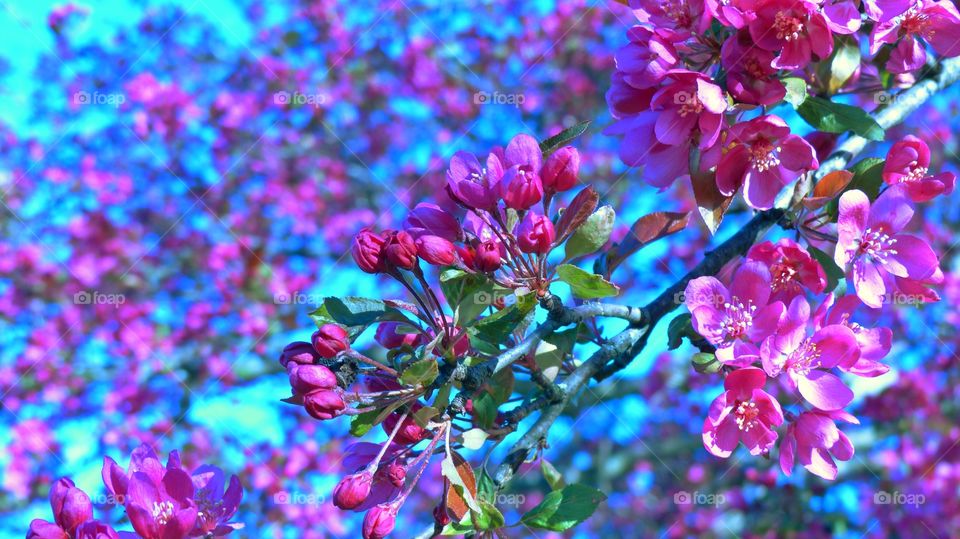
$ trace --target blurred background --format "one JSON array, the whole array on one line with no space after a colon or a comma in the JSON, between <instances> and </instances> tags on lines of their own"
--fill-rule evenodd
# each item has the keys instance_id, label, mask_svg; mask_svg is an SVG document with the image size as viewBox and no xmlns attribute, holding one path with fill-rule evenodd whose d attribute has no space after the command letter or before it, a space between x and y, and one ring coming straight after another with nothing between
<instances>
[{"instance_id":1,"label":"blurred background","mask_svg":"<svg viewBox=\"0 0 960 539\"><path fill-rule=\"evenodd\" d=\"M130 450L145 441L164 453L179 448L188 466L208 461L241 478L246 494L237 518L247 526L234 536L273 538L356 537L359 521L328 502L349 437L347 421L319 423L279 400L289 395L288 380L275 359L286 342L307 339L315 327L307 315L327 294L404 297L400 289L355 269L348 250L351 236L364 226L397 227L408 209L441 193L447 161L456 149L481 153L523 131L542 139L582 120L594 122L577 144L585 158L583 180L593 182L618 212L619 237L636 218L654 209L690 210L692 197L682 184L659 194L616 159L616 142L600 132L611 121L604 102L616 49L635 20L626 6L601 0L468 1L410 0L297 1L213 0L116 0L81 3L0 0L0 417L0 539L23 537L31 518L49 518L48 491L51 481L66 474L97 501L104 454L126 465ZM662 333L626 371L586 392L553 429L545 455L570 481L589 483L609 493L608 504L569 537L955 537L960 525L960 439L956 331L960 293L954 244L960 218L955 195L922 209L914 224L935 239L947 278L939 304L895 310L878 322L893 326L897 342L888 360L896 370L876 380L856 380L858 425L846 428L858 451L833 484L801 471L783 478L776 463L737 452L729 461L708 456L699 438L706 407L718 391L717 379L692 372L688 346L668 354ZM713 240L700 223L647 249L618 274L627 302L638 304L652 297L698 261L709 244L729 235L750 216L736 207ZM912 133L930 142L938 166L956 171L956 89L938 97L887 138ZM534 465L510 486L507 522L539 502L547 485ZM426 483L419 510L403 510L400 531L427 526L440 484ZM100 504L95 516L117 524L122 512ZM795 117L780 111L802 133ZM880 144L869 155L885 155Z\"/></svg>"}]
</instances>

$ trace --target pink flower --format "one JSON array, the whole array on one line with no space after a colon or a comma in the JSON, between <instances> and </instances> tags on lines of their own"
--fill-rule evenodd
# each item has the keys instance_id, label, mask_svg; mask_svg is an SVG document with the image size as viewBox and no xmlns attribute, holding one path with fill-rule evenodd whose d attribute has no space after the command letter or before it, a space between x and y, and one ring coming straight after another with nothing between
<instances>
[{"instance_id":1,"label":"pink flower","mask_svg":"<svg viewBox=\"0 0 960 539\"><path fill-rule=\"evenodd\" d=\"M711 20L705 9L703 0L629 0L629 5L641 21L660 29L671 29L679 33L678 40L687 36L692 33L704 33L709 27Z\"/></svg>"},{"instance_id":2,"label":"pink flower","mask_svg":"<svg viewBox=\"0 0 960 539\"><path fill-rule=\"evenodd\" d=\"M373 476L371 472L366 469L361 472L344 477L335 487L333 493L333 502L339 509L350 510L357 508L366 500L370 493Z\"/></svg>"},{"instance_id":3,"label":"pink flower","mask_svg":"<svg viewBox=\"0 0 960 539\"><path fill-rule=\"evenodd\" d=\"M398 348L404 345L414 347L421 343L422 339L422 335L417 333L402 333L397 330L402 326L397 322L384 322L379 325L375 334L375 340L382 346L389 349Z\"/></svg>"},{"instance_id":4,"label":"pink flower","mask_svg":"<svg viewBox=\"0 0 960 539\"><path fill-rule=\"evenodd\" d=\"M452 242L443 237L432 235L421 235L416 241L417 252L420 258L432 265L444 266L452 264L456 258L456 251Z\"/></svg>"},{"instance_id":5,"label":"pink flower","mask_svg":"<svg viewBox=\"0 0 960 539\"><path fill-rule=\"evenodd\" d=\"M385 240L383 251L386 261L389 265L408 270L412 269L417 263L417 249L416 244L412 236L405 231L391 231L384 232Z\"/></svg>"},{"instance_id":6,"label":"pink flower","mask_svg":"<svg viewBox=\"0 0 960 539\"><path fill-rule=\"evenodd\" d=\"M784 186L793 181L803 172L817 168L819 164L812 146L801 137L791 134L789 128L781 118L773 115L767 115L734 125L728 130L730 147L717 164L717 184L723 195L732 196L742 185L744 189L744 199L751 206L758 209L768 209L772 207L776 196Z\"/></svg>"},{"instance_id":7,"label":"pink flower","mask_svg":"<svg viewBox=\"0 0 960 539\"><path fill-rule=\"evenodd\" d=\"M848 327L853 332L860 350L859 358L855 364L848 366L844 364L838 365L842 370L858 376L867 377L875 377L884 374L890 370L889 366L880 362L890 351L892 343L892 329L884 327L868 327L852 321L853 313L862 305L858 297L854 295L846 295L834 301L834 295L830 294L813 315L816 329L829 325L838 324Z\"/></svg>"},{"instance_id":8,"label":"pink flower","mask_svg":"<svg viewBox=\"0 0 960 539\"><path fill-rule=\"evenodd\" d=\"M859 13L853 3L848 1L828 3L825 7L815 0L773 0L767 1L758 0L754 2L755 14L749 24L749 31L758 47L773 52L779 51L780 55L773 61L772 66L779 69L801 69L810 64L812 53L820 59L826 59L832 53L834 41L833 34L852 34L859 29L860 18Z\"/></svg>"},{"instance_id":9,"label":"pink flower","mask_svg":"<svg viewBox=\"0 0 960 539\"><path fill-rule=\"evenodd\" d=\"M810 316L810 308L805 298L797 296L791 303L777 333L767 338L761 347L761 357L764 369L770 377L775 377L785 372L790 386L797 389L808 402L822 410L839 410L853 400L853 392L835 375L827 371L838 366L848 369L855 364L859 357L859 347L854 334L848 327L841 325L831 325L820 328L812 336L807 337L807 327Z\"/></svg>"},{"instance_id":10,"label":"pink flower","mask_svg":"<svg viewBox=\"0 0 960 539\"><path fill-rule=\"evenodd\" d=\"M469 208L489 209L496 205L500 198L500 181L503 171L499 160L496 155L492 154L488 157L486 168L482 167L475 156L466 152L458 151L451 159L447 174L447 192L457 202Z\"/></svg>"},{"instance_id":11,"label":"pink flower","mask_svg":"<svg viewBox=\"0 0 960 539\"><path fill-rule=\"evenodd\" d=\"M459 223L455 217L435 204L427 203L419 203L407 216L404 223L405 230L415 238L419 238L424 235L438 236L452 242L462 238L462 231Z\"/></svg>"},{"instance_id":12,"label":"pink flower","mask_svg":"<svg viewBox=\"0 0 960 539\"><path fill-rule=\"evenodd\" d=\"M726 86L735 99L743 103L759 105L772 105L782 100L786 94L786 88L777 75L779 71L771 66L775 56L772 52L757 48L747 31L740 31L732 38L725 41L721 50L721 63L728 72Z\"/></svg>"},{"instance_id":13,"label":"pink flower","mask_svg":"<svg viewBox=\"0 0 960 539\"><path fill-rule=\"evenodd\" d=\"M321 421L331 419L342 414L346 407L342 397L342 391L338 389L331 390L320 390L312 392L303 397L303 404L307 412L313 417Z\"/></svg>"},{"instance_id":14,"label":"pink flower","mask_svg":"<svg viewBox=\"0 0 960 539\"><path fill-rule=\"evenodd\" d=\"M367 512L364 518L362 526L362 533L363 539L383 539L389 535L394 529L396 522L396 516L399 508L397 503L386 503L375 506Z\"/></svg>"},{"instance_id":15,"label":"pink flower","mask_svg":"<svg viewBox=\"0 0 960 539\"><path fill-rule=\"evenodd\" d=\"M870 37L870 54L876 54L883 44L895 44L902 39L892 52L886 66L887 70L895 74L911 72L922 67L926 61L926 51L917 38L921 38L932 46L940 57L951 57L960 55L960 15L953 3L947 0L918 0L914 3L900 2L887 3L882 6L875 4L873 9L868 9L868 13L875 11L874 16L880 21L875 25Z\"/></svg>"},{"instance_id":16,"label":"pink flower","mask_svg":"<svg viewBox=\"0 0 960 539\"><path fill-rule=\"evenodd\" d=\"M782 425L784 419L780 405L772 396L763 390L767 378L762 369L754 368L745 368L732 371L724 381L724 391L711 403L707 417L704 422L702 436L704 445L711 454L723 458L729 457L741 440L754 456L767 452L775 443L778 434L771 427Z\"/></svg>"},{"instance_id":17,"label":"pink flower","mask_svg":"<svg viewBox=\"0 0 960 539\"><path fill-rule=\"evenodd\" d=\"M760 342L776 330L785 308L782 302L768 303L771 292L771 279L769 269L761 262L747 261L736 271L730 291L714 277L700 277L689 282L685 290L685 302L692 315L692 323L695 330L712 344L718 347L717 356L722 362L739 366L748 366L759 357L759 349L753 344Z\"/></svg>"},{"instance_id":18,"label":"pink flower","mask_svg":"<svg viewBox=\"0 0 960 539\"><path fill-rule=\"evenodd\" d=\"M770 299L782 301L786 304L795 297L804 293L804 287L817 295L824 291L827 282L824 270L818 262L811 257L807 250L797 243L784 237L775 244L768 241L756 244L748 251L746 258L750 260L757 260L767 265L771 273L771 288L773 293Z\"/></svg>"},{"instance_id":19,"label":"pink flower","mask_svg":"<svg viewBox=\"0 0 960 539\"><path fill-rule=\"evenodd\" d=\"M668 30L651 30L642 26L634 26L628 30L627 36L631 42L617 50L614 57L616 65L616 69L623 73L625 82L634 88L650 88L656 86L679 61L679 56L672 43L678 41L676 34Z\"/></svg>"},{"instance_id":20,"label":"pink flower","mask_svg":"<svg viewBox=\"0 0 960 539\"><path fill-rule=\"evenodd\" d=\"M193 529L197 518L198 508L193 500L195 492L190 476L179 468L167 469L161 481L156 483L151 477L142 472L134 472L130 480L126 509L132 525L137 534L146 539L185 539Z\"/></svg>"},{"instance_id":21,"label":"pink flower","mask_svg":"<svg viewBox=\"0 0 960 539\"><path fill-rule=\"evenodd\" d=\"M907 195L914 203L926 202L941 194L948 194L952 192L957 178L950 171L933 176L927 174L930 163L930 151L928 145L920 139L909 134L903 139L895 143L891 148L887 155L882 174L883 180L890 185L902 184Z\"/></svg>"},{"instance_id":22,"label":"pink flower","mask_svg":"<svg viewBox=\"0 0 960 539\"><path fill-rule=\"evenodd\" d=\"M314 348L321 357L329 359L334 357L341 352L349 349L350 345L349 337L347 331L337 324L325 324L313 333L311 340Z\"/></svg>"},{"instance_id":23,"label":"pink flower","mask_svg":"<svg viewBox=\"0 0 960 539\"><path fill-rule=\"evenodd\" d=\"M531 211L526 213L523 219L517 226L516 230L517 240L520 250L526 253L545 254L549 252L555 239L555 232L553 224L549 218Z\"/></svg>"},{"instance_id":24,"label":"pink flower","mask_svg":"<svg viewBox=\"0 0 960 539\"><path fill-rule=\"evenodd\" d=\"M474 269L481 272L487 273L495 271L500 268L502 264L501 259L501 244L493 240L480 243L476 248L474 259Z\"/></svg>"},{"instance_id":25,"label":"pink flower","mask_svg":"<svg viewBox=\"0 0 960 539\"><path fill-rule=\"evenodd\" d=\"M890 282L892 277L922 280L931 278L939 270L937 256L925 241L915 236L899 233L913 217L913 211L906 199L902 188L894 187L884 192L872 205L863 191L853 190L845 192L839 200L838 241L834 257L841 269L849 265L857 295L866 305L877 308L881 306L888 289L897 285Z\"/></svg>"},{"instance_id":26,"label":"pink flower","mask_svg":"<svg viewBox=\"0 0 960 539\"><path fill-rule=\"evenodd\" d=\"M363 229L354 238L351 249L351 253L358 267L363 271L367 273L378 273L385 269L384 262L383 247L386 241L384 237L377 233L369 229Z\"/></svg>"},{"instance_id":27,"label":"pink flower","mask_svg":"<svg viewBox=\"0 0 960 539\"><path fill-rule=\"evenodd\" d=\"M570 146L566 146L557 150L546 159L540 171L540 177L544 187L547 191L561 192L569 190L577 184L580 165L580 155L576 148Z\"/></svg>"},{"instance_id":28,"label":"pink flower","mask_svg":"<svg viewBox=\"0 0 960 539\"><path fill-rule=\"evenodd\" d=\"M835 480L838 470L833 458L848 462L854 456L854 447L848 437L837 428L834 421L838 419L859 425L855 417L843 411L828 411L814 410L801 413L794 422L790 424L780 447L780 467L785 475L791 476L796 457L809 472L829 480Z\"/></svg>"},{"instance_id":29,"label":"pink flower","mask_svg":"<svg viewBox=\"0 0 960 539\"><path fill-rule=\"evenodd\" d=\"M520 134L511 139L504 152L504 157L506 169L503 174L501 182L502 196L507 206L517 210L527 210L542 199L544 193L543 185L539 176L539 172L542 166L542 154L537 141L528 135Z\"/></svg>"},{"instance_id":30,"label":"pink flower","mask_svg":"<svg viewBox=\"0 0 960 539\"><path fill-rule=\"evenodd\" d=\"M312 364L321 358L321 357L314 348L312 344L301 341L296 341L285 346L279 359L280 364L285 368L290 364L294 363L299 364Z\"/></svg>"},{"instance_id":31,"label":"pink flower","mask_svg":"<svg viewBox=\"0 0 960 539\"><path fill-rule=\"evenodd\" d=\"M305 395L317 390L327 390L337 388L337 379L334 373L328 367L321 365L303 365L292 363L288 368L289 380L292 388L295 393Z\"/></svg>"}]
</instances>

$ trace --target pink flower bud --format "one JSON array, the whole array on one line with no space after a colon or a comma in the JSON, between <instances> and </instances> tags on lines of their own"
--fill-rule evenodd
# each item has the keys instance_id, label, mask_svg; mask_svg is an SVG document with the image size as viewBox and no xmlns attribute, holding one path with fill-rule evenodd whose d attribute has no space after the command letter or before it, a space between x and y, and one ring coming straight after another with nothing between
<instances>
[{"instance_id":1,"label":"pink flower bud","mask_svg":"<svg viewBox=\"0 0 960 539\"><path fill-rule=\"evenodd\" d=\"M53 523L39 519L34 519L30 524L29 529L26 535L26 539L70 539L70 536L57 525Z\"/></svg>"},{"instance_id":2,"label":"pink flower bud","mask_svg":"<svg viewBox=\"0 0 960 539\"><path fill-rule=\"evenodd\" d=\"M412 237L406 231L388 231L386 234L386 242L384 246L384 251L387 263L396 267L409 270L413 268L417 262L417 247Z\"/></svg>"},{"instance_id":3,"label":"pink flower bud","mask_svg":"<svg viewBox=\"0 0 960 539\"><path fill-rule=\"evenodd\" d=\"M320 356L311 344L303 341L298 341L288 344L283 350L279 359L280 364L285 368L290 364L312 364L319 360Z\"/></svg>"},{"instance_id":4,"label":"pink flower bud","mask_svg":"<svg viewBox=\"0 0 960 539\"><path fill-rule=\"evenodd\" d=\"M416 240L417 250L420 257L428 263L433 265L444 266L452 264L455 259L455 248L453 243L441 237L432 235L424 235Z\"/></svg>"},{"instance_id":5,"label":"pink flower bud","mask_svg":"<svg viewBox=\"0 0 960 539\"><path fill-rule=\"evenodd\" d=\"M405 445L418 443L428 436L428 431L422 427L420 427L412 417L408 415L404 420L395 437L394 442L401 445ZM384 430L389 436L393 431L402 415L396 412L389 415L381 424Z\"/></svg>"},{"instance_id":6,"label":"pink flower bud","mask_svg":"<svg viewBox=\"0 0 960 539\"><path fill-rule=\"evenodd\" d=\"M579 152L574 147L566 146L557 150L547 158L540 172L540 177L545 189L559 192L569 190L577 184L580 164Z\"/></svg>"},{"instance_id":7,"label":"pink flower bud","mask_svg":"<svg viewBox=\"0 0 960 539\"><path fill-rule=\"evenodd\" d=\"M319 390L306 395L303 400L304 407L311 416L320 420L326 420L331 419L340 415L346 407L339 390Z\"/></svg>"},{"instance_id":8,"label":"pink flower bud","mask_svg":"<svg viewBox=\"0 0 960 539\"><path fill-rule=\"evenodd\" d=\"M543 185L536 171L528 165L518 165L510 168L506 173L502 181L503 199L508 207L518 210L527 210L542 199L544 194Z\"/></svg>"},{"instance_id":9,"label":"pink flower bud","mask_svg":"<svg viewBox=\"0 0 960 539\"><path fill-rule=\"evenodd\" d=\"M288 367L289 379L292 388L296 394L305 395L317 390L329 390L337 387L337 379L334 373L330 369L325 366L319 365L301 365L293 363Z\"/></svg>"},{"instance_id":10,"label":"pink flower bud","mask_svg":"<svg viewBox=\"0 0 960 539\"><path fill-rule=\"evenodd\" d=\"M350 343L348 338L348 334L341 326L334 324L325 324L312 335L312 343L315 350L323 358L330 359L336 356L337 354L350 348Z\"/></svg>"},{"instance_id":11,"label":"pink flower bud","mask_svg":"<svg viewBox=\"0 0 960 539\"><path fill-rule=\"evenodd\" d=\"M385 268L383 251L383 247L386 241L383 236L369 229L363 229L354 238L351 249L351 253L356 263L361 270L367 273L375 273L382 272Z\"/></svg>"},{"instance_id":12,"label":"pink flower bud","mask_svg":"<svg viewBox=\"0 0 960 539\"><path fill-rule=\"evenodd\" d=\"M76 539L119 539L119 534L109 525L96 520L91 520L78 527L76 534Z\"/></svg>"},{"instance_id":13,"label":"pink flower bud","mask_svg":"<svg viewBox=\"0 0 960 539\"><path fill-rule=\"evenodd\" d=\"M404 223L404 229L415 238L427 235L439 236L452 242L462 238L462 231L459 223L453 215L434 204L426 203L419 203L408 215Z\"/></svg>"},{"instance_id":14,"label":"pink flower bud","mask_svg":"<svg viewBox=\"0 0 960 539\"><path fill-rule=\"evenodd\" d=\"M491 240L482 243L477 247L474 262L474 267L477 271L484 272L491 272L495 271L501 267L501 252L499 243Z\"/></svg>"},{"instance_id":15,"label":"pink flower bud","mask_svg":"<svg viewBox=\"0 0 960 539\"><path fill-rule=\"evenodd\" d=\"M398 508L395 503L387 503L377 505L368 511L363 519L362 530L363 539L383 539L389 535L393 530L395 526L396 516Z\"/></svg>"},{"instance_id":16,"label":"pink flower bud","mask_svg":"<svg viewBox=\"0 0 960 539\"><path fill-rule=\"evenodd\" d=\"M437 524L439 524L441 528L444 527L451 522L451 518L448 513L444 504L441 503L435 507L433 511L433 516Z\"/></svg>"},{"instance_id":17,"label":"pink flower bud","mask_svg":"<svg viewBox=\"0 0 960 539\"><path fill-rule=\"evenodd\" d=\"M368 497L371 491L372 479L372 474L368 471L362 471L362 472L344 477L335 487L333 493L333 503L341 509L348 510L354 509L362 504Z\"/></svg>"},{"instance_id":18,"label":"pink flower bud","mask_svg":"<svg viewBox=\"0 0 960 539\"><path fill-rule=\"evenodd\" d=\"M68 478L61 478L52 486L50 494L50 501L55 521L63 530L72 535L76 528L84 522L93 518L93 511L91 499Z\"/></svg>"},{"instance_id":19,"label":"pink flower bud","mask_svg":"<svg viewBox=\"0 0 960 539\"><path fill-rule=\"evenodd\" d=\"M403 487L405 483L406 469L401 465L395 462L391 462L386 469L386 475L391 484L398 488Z\"/></svg>"},{"instance_id":20,"label":"pink flower bud","mask_svg":"<svg viewBox=\"0 0 960 539\"><path fill-rule=\"evenodd\" d=\"M457 245L456 249L459 256L464 265L469 268L473 268L475 263L475 251L472 247L468 246L461 245Z\"/></svg>"},{"instance_id":21,"label":"pink flower bud","mask_svg":"<svg viewBox=\"0 0 960 539\"><path fill-rule=\"evenodd\" d=\"M398 330L400 324L396 322L384 322L379 325L375 334L375 340L384 347L389 349L398 348L404 345L417 346L421 340L421 335L414 333L399 333Z\"/></svg>"},{"instance_id":22,"label":"pink flower bud","mask_svg":"<svg viewBox=\"0 0 960 539\"><path fill-rule=\"evenodd\" d=\"M527 213L517 227L517 240L520 250L526 253L543 254L548 253L552 246L555 236L554 226L550 219L544 216L531 211Z\"/></svg>"}]
</instances>

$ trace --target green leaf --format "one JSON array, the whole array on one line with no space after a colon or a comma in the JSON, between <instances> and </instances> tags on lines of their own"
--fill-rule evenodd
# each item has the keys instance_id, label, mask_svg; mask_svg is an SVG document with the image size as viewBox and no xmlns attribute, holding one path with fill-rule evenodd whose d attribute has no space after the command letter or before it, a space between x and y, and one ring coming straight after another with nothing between
<instances>
[{"instance_id":1,"label":"green leaf","mask_svg":"<svg viewBox=\"0 0 960 539\"><path fill-rule=\"evenodd\" d=\"M550 492L541 503L521 517L521 522L528 526L538 528L561 532L566 530L584 521L592 515L600 503L607 498L602 492L586 485L574 484L565 487L561 490Z\"/></svg>"},{"instance_id":2,"label":"green leaf","mask_svg":"<svg viewBox=\"0 0 960 539\"><path fill-rule=\"evenodd\" d=\"M498 405L491 394L487 393L482 393L477 397L472 400L474 424L481 428L486 429L492 428L497 416Z\"/></svg>"},{"instance_id":3,"label":"green leaf","mask_svg":"<svg viewBox=\"0 0 960 539\"><path fill-rule=\"evenodd\" d=\"M710 374L718 372L721 369L722 365L717 359L714 353L696 353L692 358L691 362L696 372L703 374Z\"/></svg>"},{"instance_id":4,"label":"green leaf","mask_svg":"<svg viewBox=\"0 0 960 539\"><path fill-rule=\"evenodd\" d=\"M438 363L432 359L424 359L415 362L408 366L401 374L400 380L403 384L415 387L419 385L426 387L430 385L436 379L439 374Z\"/></svg>"},{"instance_id":5,"label":"green leaf","mask_svg":"<svg viewBox=\"0 0 960 539\"><path fill-rule=\"evenodd\" d=\"M809 124L820 131L831 133L843 133L847 131L851 131L869 140L882 141L885 135L883 128L869 115L862 108L833 102L819 97L809 96L797 109L798 114Z\"/></svg>"},{"instance_id":6,"label":"green leaf","mask_svg":"<svg viewBox=\"0 0 960 539\"><path fill-rule=\"evenodd\" d=\"M828 91L832 94L837 92L850 78L860 66L861 56L861 52L858 44L855 40L845 39L838 39L833 53L830 60L828 87Z\"/></svg>"},{"instance_id":7,"label":"green leaf","mask_svg":"<svg viewBox=\"0 0 960 539\"><path fill-rule=\"evenodd\" d=\"M527 294L517 297L517 302L498 311L492 315L484 318L477 322L475 326L480 337L492 343L500 343L519 326L536 305L536 299L534 294Z\"/></svg>"},{"instance_id":8,"label":"green leaf","mask_svg":"<svg viewBox=\"0 0 960 539\"><path fill-rule=\"evenodd\" d=\"M569 264L563 264L556 268L560 280L569 285L574 296L583 299L594 299L615 296L619 294L619 288L599 275L588 272L576 266Z\"/></svg>"},{"instance_id":9,"label":"green leaf","mask_svg":"<svg viewBox=\"0 0 960 539\"><path fill-rule=\"evenodd\" d=\"M561 473L547 460L542 458L541 461L541 471L545 479L553 491L562 490L565 486L565 482Z\"/></svg>"},{"instance_id":10,"label":"green leaf","mask_svg":"<svg viewBox=\"0 0 960 539\"><path fill-rule=\"evenodd\" d=\"M326 298L323 305L330 317L338 323L347 326L355 326L368 325L375 322L387 320L400 321L410 321L398 309L388 306L384 301L359 297L348 296L343 298L335 297Z\"/></svg>"},{"instance_id":11,"label":"green leaf","mask_svg":"<svg viewBox=\"0 0 960 539\"><path fill-rule=\"evenodd\" d=\"M884 159L874 157L863 159L855 164L851 169L853 177L845 188L832 200L827 205L825 210L832 220L838 215L839 196L844 192L856 189L864 192L871 201L875 200L879 195L880 189L883 184L882 175L883 168L885 163Z\"/></svg>"},{"instance_id":12,"label":"green leaf","mask_svg":"<svg viewBox=\"0 0 960 539\"><path fill-rule=\"evenodd\" d=\"M444 527L441 533L442 536L461 536L475 531L472 520L472 515L468 513L458 522L453 520Z\"/></svg>"},{"instance_id":13,"label":"green leaf","mask_svg":"<svg viewBox=\"0 0 960 539\"><path fill-rule=\"evenodd\" d=\"M668 347L671 351L677 348L682 344L683 337L696 338L698 335L692 327L692 318L690 313L683 313L672 319L668 327Z\"/></svg>"},{"instance_id":14,"label":"green leaf","mask_svg":"<svg viewBox=\"0 0 960 539\"><path fill-rule=\"evenodd\" d=\"M827 279L827 284L824 293L832 292L836 288L838 283L845 278L845 272L837 265L832 257L823 251L811 245L807 247L811 255L824 269Z\"/></svg>"},{"instance_id":15,"label":"green leaf","mask_svg":"<svg viewBox=\"0 0 960 539\"><path fill-rule=\"evenodd\" d=\"M590 121L584 121L562 131L556 135L552 136L540 143L540 148L545 157L582 135L590 125Z\"/></svg>"},{"instance_id":16,"label":"green leaf","mask_svg":"<svg viewBox=\"0 0 960 539\"><path fill-rule=\"evenodd\" d=\"M605 245L609 239L615 223L616 214L611 206L607 205L599 208L576 230L566 243L565 248L566 258L570 260L596 251Z\"/></svg>"},{"instance_id":17,"label":"green leaf","mask_svg":"<svg viewBox=\"0 0 960 539\"><path fill-rule=\"evenodd\" d=\"M496 486L491 476L487 473L485 468L481 466L477 475L477 498L494 504L496 493Z\"/></svg>"},{"instance_id":18,"label":"green leaf","mask_svg":"<svg viewBox=\"0 0 960 539\"><path fill-rule=\"evenodd\" d=\"M361 437L371 430L374 425L374 420L379 414L380 410L372 410L354 416L351 418L350 427L350 434L356 437Z\"/></svg>"},{"instance_id":19,"label":"green leaf","mask_svg":"<svg viewBox=\"0 0 960 539\"><path fill-rule=\"evenodd\" d=\"M318 328L319 328L327 324L336 323L336 322L329 314L325 306L326 305L321 305L316 309L309 313L309 317L314 321Z\"/></svg>"},{"instance_id":20,"label":"green leaf","mask_svg":"<svg viewBox=\"0 0 960 539\"><path fill-rule=\"evenodd\" d=\"M804 79L797 77L789 77L781 80L784 85L785 85L786 89L785 101L791 104L796 110L805 101L808 95L806 82Z\"/></svg>"},{"instance_id":21,"label":"green leaf","mask_svg":"<svg viewBox=\"0 0 960 539\"><path fill-rule=\"evenodd\" d=\"M473 523L476 529L481 531L494 530L505 526L505 519L501 512L491 503L482 499L478 499L477 502L481 508L481 512L471 512Z\"/></svg>"}]
</instances>

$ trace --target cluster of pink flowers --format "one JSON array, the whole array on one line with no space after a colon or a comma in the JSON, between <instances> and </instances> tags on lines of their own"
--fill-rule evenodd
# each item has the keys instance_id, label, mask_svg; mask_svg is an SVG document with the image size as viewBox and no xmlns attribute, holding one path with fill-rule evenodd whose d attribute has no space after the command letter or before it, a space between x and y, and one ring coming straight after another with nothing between
<instances>
[{"instance_id":1,"label":"cluster of pink flowers","mask_svg":"<svg viewBox=\"0 0 960 539\"><path fill-rule=\"evenodd\" d=\"M68 478L60 478L50 489L50 501L54 518L53 522L37 519L30 523L27 539L183 539L190 537L222 537L243 526L230 522L240 503L243 492L237 476L231 476L227 484L222 470L212 465L203 465L191 472L182 466L178 451L171 452L164 467L153 449L146 445L140 445L132 454L128 468L124 471L111 457L105 457L102 473L109 503L123 506L135 533L114 530L110 525L93 518L93 504L89 496Z\"/></svg>"},{"instance_id":2,"label":"cluster of pink flowers","mask_svg":"<svg viewBox=\"0 0 960 539\"><path fill-rule=\"evenodd\" d=\"M621 159L630 166L644 166L643 175L649 184L665 189L679 178L715 173L717 190L727 198L743 188L745 202L756 209L770 209L780 189L819 165L812 144L791 132L784 120L772 114L744 119L746 111L779 103L786 98L785 75L799 77L806 86L808 78L804 72L812 60L827 60L833 51L835 38L854 34L861 28L861 13L853 1L734 0L727 2L680 0L663 5L650 0L630 0L641 23L628 31L629 43L616 53L616 70L606 99L616 121L606 132L625 137L620 148ZM960 17L950 1L930 2L863 2L867 17L874 22L870 53L874 55L883 43L893 46L886 68L894 74L910 73L924 66L926 55L917 38L922 37L942 56L960 56Z\"/></svg>"},{"instance_id":3,"label":"cluster of pink flowers","mask_svg":"<svg viewBox=\"0 0 960 539\"><path fill-rule=\"evenodd\" d=\"M836 426L837 420L858 424L857 419L843 409L854 400L854 393L842 379L843 374L872 378L890 371L881 361L891 349L892 330L881 327L867 327L854 321L859 310L898 303L919 303L940 300L929 285L943 282L937 255L925 240L903 232L914 214L910 199L925 200L953 189L954 177L949 173L928 177L929 149L921 140L910 137L892 146L883 168L883 178L890 186L871 203L865 192L852 188L839 197L836 236L829 235L830 224L801 230L804 236L817 233L811 245L831 241L836 244L834 259L838 269L844 271L852 289L838 297L827 287L828 281L824 265L832 261L815 259L807 249L791 239L755 244L734 273L729 288L714 277L700 277L689 282L684 295L693 327L714 349L726 390L713 401L703 428L703 443L714 456L729 457L741 440L754 456L769 453L778 440L777 428L788 422L780 447L780 465L788 476L796 459L812 473L833 480L837 475L836 459L845 461L853 457L853 444ZM783 408L783 404L802 408L797 414ZM820 302L815 311L811 309L810 298Z\"/></svg>"}]
</instances>

